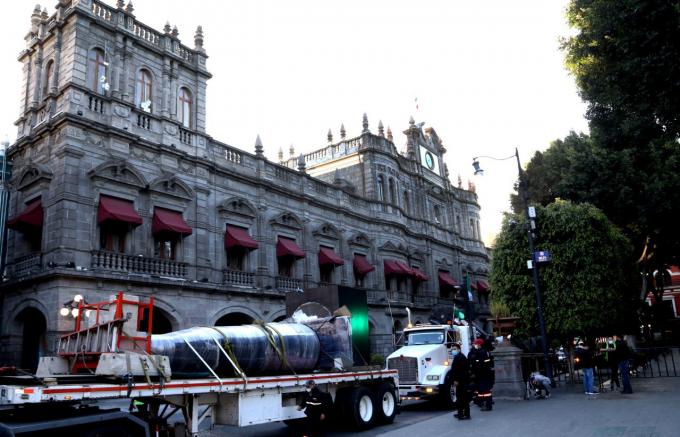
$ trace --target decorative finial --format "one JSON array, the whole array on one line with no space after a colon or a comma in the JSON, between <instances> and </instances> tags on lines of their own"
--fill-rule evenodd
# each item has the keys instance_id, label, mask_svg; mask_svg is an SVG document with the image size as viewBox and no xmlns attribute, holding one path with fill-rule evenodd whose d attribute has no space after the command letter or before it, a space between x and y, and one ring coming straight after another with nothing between
<instances>
[{"instance_id":1,"label":"decorative finial","mask_svg":"<svg viewBox=\"0 0 680 437\"><path fill-rule=\"evenodd\" d=\"M124 7L124 0L117 0L117 3L116 4L118 9L123 9Z\"/></svg>"},{"instance_id":2,"label":"decorative finial","mask_svg":"<svg viewBox=\"0 0 680 437\"><path fill-rule=\"evenodd\" d=\"M132 14L134 12L134 8L132 2L133 1L129 1L126 7L126 12L130 14Z\"/></svg>"},{"instance_id":3,"label":"decorative finial","mask_svg":"<svg viewBox=\"0 0 680 437\"><path fill-rule=\"evenodd\" d=\"M457 183L458 188L461 188L462 190L462 179L460 174L458 174Z\"/></svg>"},{"instance_id":4,"label":"decorative finial","mask_svg":"<svg viewBox=\"0 0 680 437\"><path fill-rule=\"evenodd\" d=\"M329 128L327 135L328 144L333 142L333 137L331 129Z\"/></svg>"},{"instance_id":5,"label":"decorative finial","mask_svg":"<svg viewBox=\"0 0 680 437\"><path fill-rule=\"evenodd\" d=\"M305 159L304 154L301 153L298 158L298 169L300 172L304 172L306 167Z\"/></svg>"},{"instance_id":6,"label":"decorative finial","mask_svg":"<svg viewBox=\"0 0 680 437\"><path fill-rule=\"evenodd\" d=\"M340 132L341 140L344 140L346 137L346 129L345 131L344 123L341 123Z\"/></svg>"},{"instance_id":7,"label":"decorative finial","mask_svg":"<svg viewBox=\"0 0 680 437\"><path fill-rule=\"evenodd\" d=\"M390 127L388 125L387 132L387 139L391 142L393 142L393 135Z\"/></svg>"},{"instance_id":8,"label":"decorative finial","mask_svg":"<svg viewBox=\"0 0 680 437\"><path fill-rule=\"evenodd\" d=\"M166 23L163 29L165 34L170 34L171 30L171 28L170 23L166 21Z\"/></svg>"},{"instance_id":9,"label":"decorative finial","mask_svg":"<svg viewBox=\"0 0 680 437\"><path fill-rule=\"evenodd\" d=\"M255 149L256 155L261 156L263 155L263 145L260 137L259 134L258 134L256 138L255 145Z\"/></svg>"},{"instance_id":10,"label":"decorative finial","mask_svg":"<svg viewBox=\"0 0 680 437\"><path fill-rule=\"evenodd\" d=\"M409 125L413 126L415 124L415 120L414 120L413 116L410 116L409 121Z\"/></svg>"},{"instance_id":11,"label":"decorative finial","mask_svg":"<svg viewBox=\"0 0 680 437\"><path fill-rule=\"evenodd\" d=\"M292 143L289 148L289 155L291 158L295 156L295 151L294 146Z\"/></svg>"},{"instance_id":12,"label":"decorative finial","mask_svg":"<svg viewBox=\"0 0 680 437\"><path fill-rule=\"evenodd\" d=\"M284 153L282 147L280 147L278 153L278 160L279 162L283 162L284 157Z\"/></svg>"},{"instance_id":13,"label":"decorative finial","mask_svg":"<svg viewBox=\"0 0 680 437\"><path fill-rule=\"evenodd\" d=\"M476 192L476 188L474 183L472 181L468 180L468 191L475 193Z\"/></svg>"},{"instance_id":14,"label":"decorative finial","mask_svg":"<svg viewBox=\"0 0 680 437\"><path fill-rule=\"evenodd\" d=\"M41 18L46 21L48 18L48 13L46 8L43 8L41 15Z\"/></svg>"},{"instance_id":15,"label":"decorative finial","mask_svg":"<svg viewBox=\"0 0 680 437\"><path fill-rule=\"evenodd\" d=\"M178 30L177 25L173 26L171 34L173 37L177 38L179 33Z\"/></svg>"},{"instance_id":16,"label":"decorative finial","mask_svg":"<svg viewBox=\"0 0 680 437\"><path fill-rule=\"evenodd\" d=\"M202 26L198 26L196 30L194 38L195 46L195 50L198 51L202 52L204 51L203 46L203 33Z\"/></svg>"},{"instance_id":17,"label":"decorative finial","mask_svg":"<svg viewBox=\"0 0 680 437\"><path fill-rule=\"evenodd\" d=\"M382 137L385 137L384 133L384 129L382 121L380 119L378 126L378 135Z\"/></svg>"},{"instance_id":18,"label":"decorative finial","mask_svg":"<svg viewBox=\"0 0 680 437\"><path fill-rule=\"evenodd\" d=\"M39 25L41 21L41 8L39 4L38 3L35 7L33 12L31 16L31 33L35 35L39 34L38 33Z\"/></svg>"},{"instance_id":19,"label":"decorative finial","mask_svg":"<svg viewBox=\"0 0 680 437\"><path fill-rule=\"evenodd\" d=\"M367 115L365 112L363 115L362 126L363 128L362 133L369 133L368 124L368 120Z\"/></svg>"}]
</instances>

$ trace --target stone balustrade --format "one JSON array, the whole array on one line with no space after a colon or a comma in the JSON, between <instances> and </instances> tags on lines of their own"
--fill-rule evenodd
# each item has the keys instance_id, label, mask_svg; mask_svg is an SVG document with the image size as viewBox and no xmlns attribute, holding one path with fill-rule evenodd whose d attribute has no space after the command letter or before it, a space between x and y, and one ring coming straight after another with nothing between
<instances>
[{"instance_id":1,"label":"stone balustrade","mask_svg":"<svg viewBox=\"0 0 680 437\"><path fill-rule=\"evenodd\" d=\"M225 269L223 272L223 283L228 285L232 285L254 287L255 283L255 277L254 273L235 270Z\"/></svg>"},{"instance_id":2,"label":"stone balustrade","mask_svg":"<svg viewBox=\"0 0 680 437\"><path fill-rule=\"evenodd\" d=\"M187 263L180 262L172 260L141 256L137 256L114 252L104 251L92 251L91 262L91 269L104 270L117 272L143 274L181 278L187 276Z\"/></svg>"},{"instance_id":3,"label":"stone balustrade","mask_svg":"<svg viewBox=\"0 0 680 437\"><path fill-rule=\"evenodd\" d=\"M11 268L11 276L14 278L21 278L38 272L42 270L42 253L31 253L17 258Z\"/></svg>"},{"instance_id":4,"label":"stone balustrade","mask_svg":"<svg viewBox=\"0 0 680 437\"><path fill-rule=\"evenodd\" d=\"M275 279L275 288L281 291L293 291L293 292L302 290L302 280L293 278L277 276Z\"/></svg>"}]
</instances>

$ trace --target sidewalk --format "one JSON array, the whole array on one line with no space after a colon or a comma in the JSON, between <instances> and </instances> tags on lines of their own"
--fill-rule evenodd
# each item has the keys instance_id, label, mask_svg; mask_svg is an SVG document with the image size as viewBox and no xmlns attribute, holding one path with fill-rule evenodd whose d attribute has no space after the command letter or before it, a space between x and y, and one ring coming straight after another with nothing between
<instances>
[{"instance_id":1,"label":"sidewalk","mask_svg":"<svg viewBox=\"0 0 680 437\"><path fill-rule=\"evenodd\" d=\"M581 393L581 386L568 386L555 389L549 400L507 401L497 400L493 412L482 412L472 404L472 421L457 421L449 412L425 421L380 434L382 436L457 436L474 433L475 437L494 436L568 436L591 437L607 436L640 437L677 437L680 433L680 377L660 378L632 380L634 395L623 395L616 391L590 396Z\"/></svg>"}]
</instances>

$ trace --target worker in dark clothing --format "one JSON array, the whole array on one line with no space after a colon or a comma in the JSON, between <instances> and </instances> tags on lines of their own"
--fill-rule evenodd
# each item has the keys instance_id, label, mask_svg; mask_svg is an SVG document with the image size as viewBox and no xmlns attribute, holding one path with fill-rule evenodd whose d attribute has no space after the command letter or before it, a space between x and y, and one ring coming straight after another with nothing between
<instances>
[{"instance_id":1,"label":"worker in dark clothing","mask_svg":"<svg viewBox=\"0 0 680 437\"><path fill-rule=\"evenodd\" d=\"M633 392L630 380L629 360L631 356L630 350L622 335L617 335L615 338L615 342L619 367L619 371L623 387L622 394L632 394Z\"/></svg>"},{"instance_id":2,"label":"worker in dark clothing","mask_svg":"<svg viewBox=\"0 0 680 437\"><path fill-rule=\"evenodd\" d=\"M453 357L451 373L451 379L456 388L456 395L457 413L453 415L460 420L470 419L470 408L469 404L470 400L469 391L469 367L467 358L462 352L459 344L453 343L452 350Z\"/></svg>"},{"instance_id":3,"label":"worker in dark clothing","mask_svg":"<svg viewBox=\"0 0 680 437\"><path fill-rule=\"evenodd\" d=\"M589 348L588 344L581 341L578 343L576 351L575 350L576 359L582 370L583 374L583 384L585 395L594 395L599 393L594 390L594 362L593 355Z\"/></svg>"},{"instance_id":4,"label":"worker in dark clothing","mask_svg":"<svg viewBox=\"0 0 680 437\"><path fill-rule=\"evenodd\" d=\"M321 391L313 380L309 380L305 384L306 391L302 401L298 408L300 410L304 410L307 420L304 437L320 437L324 436L329 413L331 406L330 394Z\"/></svg>"},{"instance_id":5,"label":"worker in dark clothing","mask_svg":"<svg viewBox=\"0 0 680 437\"><path fill-rule=\"evenodd\" d=\"M491 411L493 403L492 398L492 390L495 379L495 373L493 359L489 353L483 348L484 340L480 339L476 339L473 343L473 348L468 355L468 359L472 381L475 403L482 408L482 411Z\"/></svg>"}]
</instances>

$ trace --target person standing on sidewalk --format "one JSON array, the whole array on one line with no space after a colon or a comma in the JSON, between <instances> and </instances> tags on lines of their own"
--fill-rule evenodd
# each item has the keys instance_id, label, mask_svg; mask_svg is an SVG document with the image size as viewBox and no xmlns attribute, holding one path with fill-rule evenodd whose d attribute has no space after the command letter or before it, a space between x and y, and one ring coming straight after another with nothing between
<instances>
[{"instance_id":1,"label":"person standing on sidewalk","mask_svg":"<svg viewBox=\"0 0 680 437\"><path fill-rule=\"evenodd\" d=\"M618 369L620 361L614 340L607 340L604 351L606 355L606 361L608 366L610 370L610 388L612 392L614 389L615 384L618 390L621 386L619 380L618 373Z\"/></svg>"},{"instance_id":2,"label":"person standing on sidewalk","mask_svg":"<svg viewBox=\"0 0 680 437\"><path fill-rule=\"evenodd\" d=\"M469 381L469 366L467 358L462 352L459 344L455 343L452 346L452 353L453 357L451 373L451 378L456 389L456 395L457 413L453 415L460 420L471 419L470 413Z\"/></svg>"},{"instance_id":3,"label":"person standing on sidewalk","mask_svg":"<svg viewBox=\"0 0 680 437\"><path fill-rule=\"evenodd\" d=\"M482 408L482 411L491 411L493 403L492 396L492 390L495 376L494 371L493 359L489 353L483 348L484 340L478 338L473 341L473 348L468 355L468 358L475 396L475 403Z\"/></svg>"},{"instance_id":4,"label":"person standing on sidewalk","mask_svg":"<svg viewBox=\"0 0 680 437\"><path fill-rule=\"evenodd\" d=\"M633 392L630 380L629 361L631 353L629 348L626 342L621 335L615 336L615 341L620 376L623 387L622 394L632 394Z\"/></svg>"},{"instance_id":5,"label":"person standing on sidewalk","mask_svg":"<svg viewBox=\"0 0 680 437\"><path fill-rule=\"evenodd\" d=\"M587 344L583 342L579 342L577 352L577 358L582 369L583 373L583 385L585 394L589 395L593 395L597 393L593 387L594 373L593 356Z\"/></svg>"}]
</instances>

